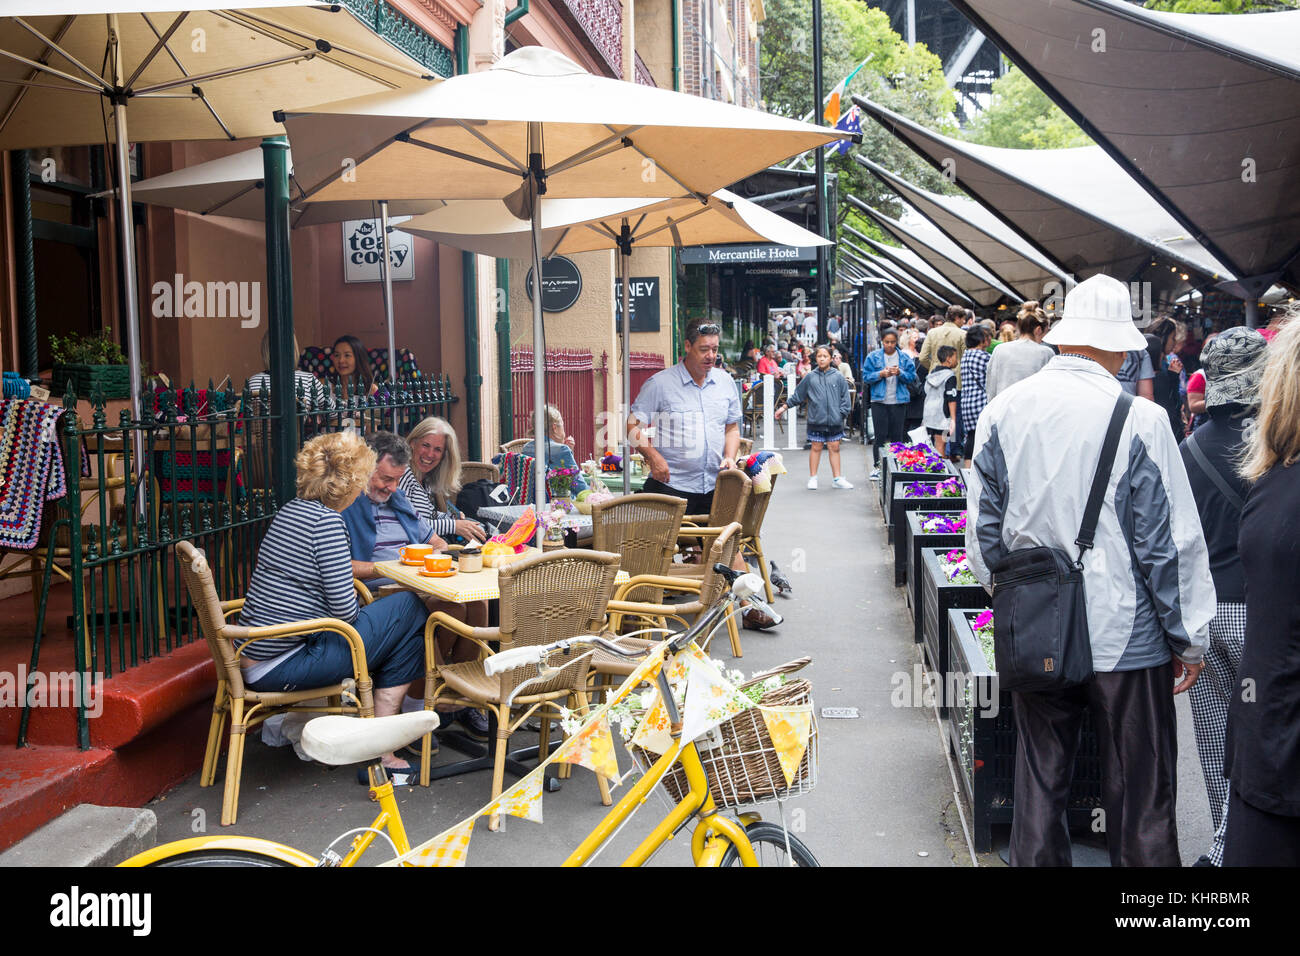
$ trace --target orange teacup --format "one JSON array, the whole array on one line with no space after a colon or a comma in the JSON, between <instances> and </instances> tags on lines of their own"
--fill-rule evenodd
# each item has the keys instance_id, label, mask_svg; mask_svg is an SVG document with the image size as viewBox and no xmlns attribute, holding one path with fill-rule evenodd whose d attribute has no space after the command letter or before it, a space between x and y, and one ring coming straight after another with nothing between
<instances>
[{"instance_id":1,"label":"orange teacup","mask_svg":"<svg viewBox=\"0 0 1300 956\"><path fill-rule=\"evenodd\" d=\"M431 544L411 544L399 549L400 558L403 563L419 565L434 552Z\"/></svg>"},{"instance_id":2,"label":"orange teacup","mask_svg":"<svg viewBox=\"0 0 1300 956\"><path fill-rule=\"evenodd\" d=\"M449 555L432 554L425 557L424 562L425 571L432 573L445 573L450 571L452 566L452 557Z\"/></svg>"}]
</instances>

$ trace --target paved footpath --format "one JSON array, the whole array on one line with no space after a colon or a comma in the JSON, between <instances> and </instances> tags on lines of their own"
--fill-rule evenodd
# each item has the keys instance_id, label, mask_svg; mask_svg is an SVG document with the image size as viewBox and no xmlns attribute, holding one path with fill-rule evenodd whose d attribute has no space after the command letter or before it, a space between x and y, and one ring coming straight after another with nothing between
<instances>
[{"instance_id":1,"label":"paved footpath","mask_svg":"<svg viewBox=\"0 0 1300 956\"><path fill-rule=\"evenodd\" d=\"M815 661L805 672L814 681L816 707L858 707L859 719L821 719L820 779L815 791L786 805L795 829L824 865L969 866L971 862L954 803L952 782L933 713L921 707L893 707L890 693L898 679L909 680L919 659L901 589L892 587L892 561L869 480L870 448L846 442L844 474L857 486L852 490L831 490L829 464L823 456L820 491L807 491L807 452L784 452L790 474L781 478L764 529L764 549L792 581L793 595L777 601L786 623L768 632L742 631L744 660L733 664L723 637L714 643L713 655L749 673L807 654ZM226 832L265 837L316 853L346 829L367 825L375 811L351 768L328 768L298 761L290 749L265 748L255 736L247 747L238 824ZM469 865L551 865L559 862L603 815L592 775L579 767L559 793L545 795L545 825L510 819L503 833L489 833L481 820L470 847ZM412 842L428 838L484 805L489 797L490 774L481 772L400 791L400 803ZM154 802L160 842L220 831L221 785L201 790L196 776ZM1185 703L1181 701L1180 788L1185 798L1180 833L1185 863L1195 859L1210 829ZM654 796L596 863L616 863L647 831L666 804ZM681 837L655 857L654 865L688 865L690 852ZM381 863L386 853L376 846L365 861ZM979 859L980 865L1002 865L995 852ZM456 756L444 746L440 763Z\"/></svg>"}]
</instances>

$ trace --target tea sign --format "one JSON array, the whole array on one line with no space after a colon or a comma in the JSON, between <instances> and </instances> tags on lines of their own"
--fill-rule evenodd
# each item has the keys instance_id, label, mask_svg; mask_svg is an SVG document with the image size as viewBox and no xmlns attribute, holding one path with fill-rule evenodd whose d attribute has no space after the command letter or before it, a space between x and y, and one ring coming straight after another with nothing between
<instances>
[{"instance_id":1,"label":"tea sign","mask_svg":"<svg viewBox=\"0 0 1300 956\"><path fill-rule=\"evenodd\" d=\"M348 283L381 282L380 261L386 246L393 281L412 281L414 277L413 236L391 228L387 244L383 240L380 219L367 220L346 220L342 224L344 271L344 281ZM390 217L390 225L406 221L409 217Z\"/></svg>"}]
</instances>

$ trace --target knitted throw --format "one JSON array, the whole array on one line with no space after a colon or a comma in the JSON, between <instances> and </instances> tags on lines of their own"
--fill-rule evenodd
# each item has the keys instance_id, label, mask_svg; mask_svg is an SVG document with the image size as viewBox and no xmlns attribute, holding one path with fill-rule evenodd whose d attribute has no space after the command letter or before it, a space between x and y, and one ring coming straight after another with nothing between
<instances>
[{"instance_id":1,"label":"knitted throw","mask_svg":"<svg viewBox=\"0 0 1300 956\"><path fill-rule=\"evenodd\" d=\"M62 498L66 492L66 480L57 424L65 409L61 407L27 399L2 399L0 405L0 548L14 550L33 550L39 541L44 503Z\"/></svg>"}]
</instances>

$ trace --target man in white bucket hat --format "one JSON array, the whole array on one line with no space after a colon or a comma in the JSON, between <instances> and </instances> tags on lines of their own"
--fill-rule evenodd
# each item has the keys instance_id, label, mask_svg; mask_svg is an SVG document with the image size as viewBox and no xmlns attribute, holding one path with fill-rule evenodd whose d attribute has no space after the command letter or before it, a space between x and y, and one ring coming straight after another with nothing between
<instances>
[{"instance_id":1,"label":"man in white bucket hat","mask_svg":"<svg viewBox=\"0 0 1300 956\"><path fill-rule=\"evenodd\" d=\"M1084 712L1090 711L1100 750L1103 786L1103 821L1112 865L1180 865L1175 819L1176 725L1173 695L1188 689L1198 677L1216 604L1206 547L1187 475L1163 409L1139 397L1128 412L1102 505L1093 548L1083 553L1083 575L1094 675L1089 683L1060 691L1013 694L1018 743L1011 851L1012 866L1071 865L1071 851L1065 817ZM1075 544L1109 420L1122 389L1115 376L1129 350L1145 348L1145 339L1134 325L1129 287L1100 274L1081 283L1066 296L1062 318L1043 340L1061 349L1039 372L999 392L978 419L968 497L967 549L973 573L988 588L992 571L1009 551L1041 546L1058 548L1073 557L1081 553Z\"/></svg>"}]
</instances>

